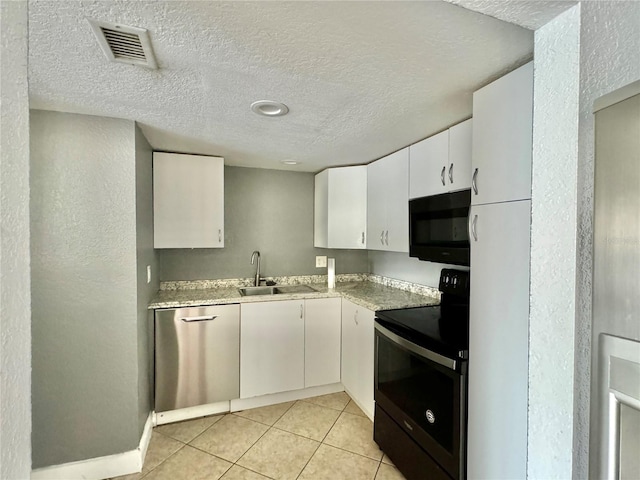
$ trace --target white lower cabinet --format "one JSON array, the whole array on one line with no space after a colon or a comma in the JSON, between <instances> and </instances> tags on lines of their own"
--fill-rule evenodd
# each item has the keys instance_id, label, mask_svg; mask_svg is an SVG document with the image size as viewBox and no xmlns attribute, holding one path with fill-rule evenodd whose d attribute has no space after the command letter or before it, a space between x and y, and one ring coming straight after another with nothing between
<instances>
[{"instance_id":1,"label":"white lower cabinet","mask_svg":"<svg viewBox=\"0 0 640 480\"><path fill-rule=\"evenodd\" d=\"M527 440L528 368L529 269L531 200L475 206L471 208L470 215L472 224L471 255L468 427L468 479L507 479L526 478Z\"/></svg>"},{"instance_id":2,"label":"white lower cabinet","mask_svg":"<svg viewBox=\"0 0 640 480\"><path fill-rule=\"evenodd\" d=\"M247 303L241 305L240 354L240 398L247 398L317 386L340 383L341 307L341 298L327 298L325 299L291 300Z\"/></svg>"},{"instance_id":3,"label":"white lower cabinet","mask_svg":"<svg viewBox=\"0 0 640 480\"><path fill-rule=\"evenodd\" d=\"M241 304L240 365L240 398L244 398L304 388L305 361L305 350L304 300L287 300L281 301L247 303Z\"/></svg>"},{"instance_id":4,"label":"white lower cabinet","mask_svg":"<svg viewBox=\"0 0 640 480\"><path fill-rule=\"evenodd\" d=\"M341 298L328 298L326 299L315 299L305 300L305 336L304 340L305 350L305 369L304 384L305 388L315 386L339 383L341 374L340 368L341 364Z\"/></svg>"},{"instance_id":5,"label":"white lower cabinet","mask_svg":"<svg viewBox=\"0 0 640 480\"><path fill-rule=\"evenodd\" d=\"M342 366L341 370L342 382L347 392L369 418L373 419L374 405L374 312L343 299L342 304Z\"/></svg>"}]
</instances>

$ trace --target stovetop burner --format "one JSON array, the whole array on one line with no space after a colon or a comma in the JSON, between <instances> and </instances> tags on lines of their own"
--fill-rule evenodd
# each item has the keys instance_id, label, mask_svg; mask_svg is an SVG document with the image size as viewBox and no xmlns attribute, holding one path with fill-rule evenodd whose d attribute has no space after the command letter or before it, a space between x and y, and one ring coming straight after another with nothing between
<instances>
[{"instance_id":1,"label":"stovetop burner","mask_svg":"<svg viewBox=\"0 0 640 480\"><path fill-rule=\"evenodd\" d=\"M468 336L469 318L469 303L468 272L455 270L443 269L441 274L440 287L442 294L441 305L378 311L376 315L378 323L400 336L422 347L453 359L467 358L469 342Z\"/></svg>"}]
</instances>

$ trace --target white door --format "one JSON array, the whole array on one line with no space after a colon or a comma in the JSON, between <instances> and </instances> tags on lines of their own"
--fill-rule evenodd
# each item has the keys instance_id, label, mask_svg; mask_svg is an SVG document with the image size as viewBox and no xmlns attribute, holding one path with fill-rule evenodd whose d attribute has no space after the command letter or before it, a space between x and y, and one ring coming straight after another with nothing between
<instances>
[{"instance_id":1,"label":"white door","mask_svg":"<svg viewBox=\"0 0 640 480\"><path fill-rule=\"evenodd\" d=\"M153 157L154 248L224 248L224 159L217 157L154 152Z\"/></svg>"},{"instance_id":2,"label":"white door","mask_svg":"<svg viewBox=\"0 0 640 480\"><path fill-rule=\"evenodd\" d=\"M531 198L532 121L533 117L533 63L531 62L502 77L474 93L473 99L472 170L474 189L472 193L472 205L527 199Z\"/></svg>"},{"instance_id":3,"label":"white door","mask_svg":"<svg viewBox=\"0 0 640 480\"><path fill-rule=\"evenodd\" d=\"M367 201L367 166L353 166L348 167L329 169L328 188L328 248L366 249Z\"/></svg>"},{"instance_id":4,"label":"white door","mask_svg":"<svg viewBox=\"0 0 640 480\"><path fill-rule=\"evenodd\" d=\"M409 216L408 207L409 185L409 148L407 147L382 159L385 171L386 189L386 215L385 250L399 252L409 252Z\"/></svg>"},{"instance_id":5,"label":"white door","mask_svg":"<svg viewBox=\"0 0 640 480\"><path fill-rule=\"evenodd\" d=\"M387 192L388 184L385 176L387 172L383 159L367 164L367 249L374 250L386 250L384 240L384 236L387 225L386 221L387 217Z\"/></svg>"},{"instance_id":6,"label":"white door","mask_svg":"<svg viewBox=\"0 0 640 480\"><path fill-rule=\"evenodd\" d=\"M341 372L341 298L328 298L326 299L313 299L305 300L305 387L330 384L340 382Z\"/></svg>"},{"instance_id":7,"label":"white door","mask_svg":"<svg viewBox=\"0 0 640 480\"><path fill-rule=\"evenodd\" d=\"M468 477L476 479L502 478L526 478L527 425L528 344L529 288L530 217L531 201L521 201L471 207L470 213L471 229L469 382L468 415Z\"/></svg>"},{"instance_id":8,"label":"white door","mask_svg":"<svg viewBox=\"0 0 640 480\"><path fill-rule=\"evenodd\" d=\"M374 406L374 312L343 299L342 304L342 333L343 337L342 350L342 382L347 392L369 418L373 419Z\"/></svg>"},{"instance_id":9,"label":"white door","mask_svg":"<svg viewBox=\"0 0 640 480\"><path fill-rule=\"evenodd\" d=\"M472 164L472 118L449 128L449 162L446 175L447 186L449 191L456 191L471 188Z\"/></svg>"},{"instance_id":10,"label":"white door","mask_svg":"<svg viewBox=\"0 0 640 480\"><path fill-rule=\"evenodd\" d=\"M304 388L304 300L299 300L247 303L241 304L240 379L240 397L243 398Z\"/></svg>"},{"instance_id":11,"label":"white door","mask_svg":"<svg viewBox=\"0 0 640 480\"><path fill-rule=\"evenodd\" d=\"M409 147L409 156L410 166L409 173L410 177L409 198L416 198L444 193L448 190L447 168L449 164L449 130L442 132L414 144Z\"/></svg>"}]
</instances>

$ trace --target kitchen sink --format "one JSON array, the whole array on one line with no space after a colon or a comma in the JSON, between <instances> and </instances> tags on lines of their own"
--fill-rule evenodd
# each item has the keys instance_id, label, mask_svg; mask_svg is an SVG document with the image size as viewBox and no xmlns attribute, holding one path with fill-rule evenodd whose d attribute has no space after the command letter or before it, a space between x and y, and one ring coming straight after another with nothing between
<instances>
[{"instance_id":1,"label":"kitchen sink","mask_svg":"<svg viewBox=\"0 0 640 480\"><path fill-rule=\"evenodd\" d=\"M242 296L268 295L301 293L316 292L313 288L307 285L289 285L285 286L274 286L240 287L238 290Z\"/></svg>"},{"instance_id":2,"label":"kitchen sink","mask_svg":"<svg viewBox=\"0 0 640 480\"><path fill-rule=\"evenodd\" d=\"M272 286L259 286L255 287L244 287L238 288L238 290L242 296L267 295L272 295L276 294L276 287Z\"/></svg>"}]
</instances>

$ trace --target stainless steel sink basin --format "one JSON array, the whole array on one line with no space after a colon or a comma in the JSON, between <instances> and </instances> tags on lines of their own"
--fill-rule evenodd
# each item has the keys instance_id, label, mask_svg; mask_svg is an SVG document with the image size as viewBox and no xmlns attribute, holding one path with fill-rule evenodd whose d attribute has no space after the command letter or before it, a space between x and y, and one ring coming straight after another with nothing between
<instances>
[{"instance_id":1,"label":"stainless steel sink basin","mask_svg":"<svg viewBox=\"0 0 640 480\"><path fill-rule=\"evenodd\" d=\"M242 296L266 295L287 294L301 293L316 292L313 288L307 285L287 285L285 286L274 286L240 287L238 290Z\"/></svg>"},{"instance_id":2,"label":"stainless steel sink basin","mask_svg":"<svg viewBox=\"0 0 640 480\"><path fill-rule=\"evenodd\" d=\"M272 286L258 286L256 287L244 287L238 288L239 292L240 292L241 296L268 295L272 295L276 294L276 287Z\"/></svg>"}]
</instances>

